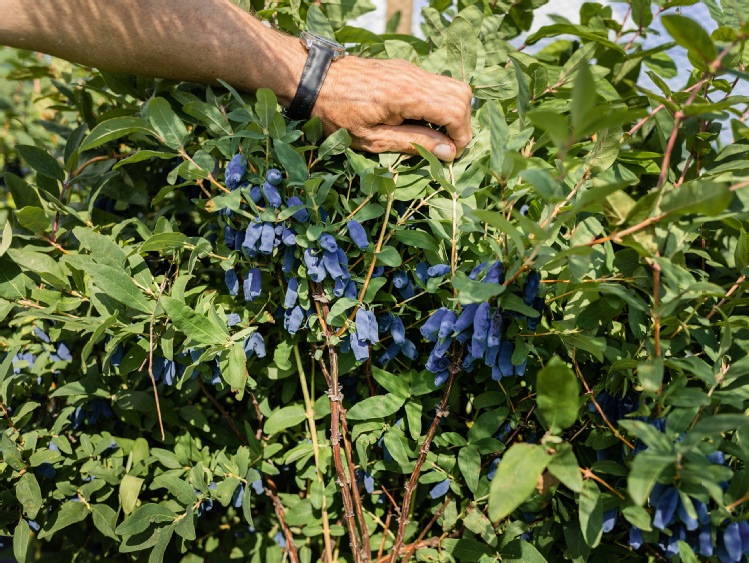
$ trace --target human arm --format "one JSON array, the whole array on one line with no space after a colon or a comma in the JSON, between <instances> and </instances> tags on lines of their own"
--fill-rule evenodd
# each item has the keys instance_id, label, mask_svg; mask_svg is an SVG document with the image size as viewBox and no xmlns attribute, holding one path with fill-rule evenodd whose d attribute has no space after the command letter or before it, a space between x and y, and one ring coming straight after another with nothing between
<instances>
[{"instance_id":1,"label":"human arm","mask_svg":"<svg viewBox=\"0 0 749 563\"><path fill-rule=\"evenodd\" d=\"M246 12L226 0L116 0L109 2L98 0L0 0L0 44L42 52L104 70L212 84L221 78L241 90L254 91L264 86L274 91L282 105L288 106L293 99L306 57L306 51L297 39L273 30ZM461 152L470 139L470 87L457 81L425 72L403 61L387 61L347 57L332 64L312 114L320 117L328 133L342 127L350 132L355 147L375 152L396 151L414 153L413 142L423 145L448 161ZM424 120L446 127L448 136L427 127L401 124L405 119ZM441 154L438 145L446 145Z\"/></svg>"}]
</instances>

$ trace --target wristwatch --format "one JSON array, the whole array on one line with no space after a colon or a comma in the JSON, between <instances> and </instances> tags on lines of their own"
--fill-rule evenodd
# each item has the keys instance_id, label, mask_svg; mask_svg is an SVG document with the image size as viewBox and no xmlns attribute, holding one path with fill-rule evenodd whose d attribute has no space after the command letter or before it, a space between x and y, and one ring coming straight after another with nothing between
<instances>
[{"instance_id":1,"label":"wristwatch","mask_svg":"<svg viewBox=\"0 0 749 563\"><path fill-rule=\"evenodd\" d=\"M309 118L331 63L347 55L345 48L336 42L307 31L303 31L300 36L300 40L307 50L308 54L294 99L286 111L286 116L293 120L305 120Z\"/></svg>"}]
</instances>

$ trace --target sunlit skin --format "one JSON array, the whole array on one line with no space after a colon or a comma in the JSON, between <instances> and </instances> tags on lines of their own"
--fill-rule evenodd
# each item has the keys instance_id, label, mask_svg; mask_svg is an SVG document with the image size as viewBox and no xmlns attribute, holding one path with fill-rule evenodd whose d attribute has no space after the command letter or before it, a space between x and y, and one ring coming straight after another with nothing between
<instances>
[{"instance_id":1,"label":"sunlit skin","mask_svg":"<svg viewBox=\"0 0 749 563\"><path fill-rule=\"evenodd\" d=\"M0 0L0 44L37 51L103 70L211 84L221 79L244 91L254 91L262 87L273 89L282 105L288 106L295 93L306 57L306 51L298 39L275 31L226 0L119 0L112 2L97 0ZM312 114L321 118L327 134L344 127L351 134L354 147L373 152L415 152L414 143L424 146L444 160L451 160L461 153L471 139L470 118L471 88L463 82L429 73L403 60L375 60L350 56L333 63ZM406 120L421 120L445 127L446 134L422 125L402 124Z\"/></svg>"}]
</instances>

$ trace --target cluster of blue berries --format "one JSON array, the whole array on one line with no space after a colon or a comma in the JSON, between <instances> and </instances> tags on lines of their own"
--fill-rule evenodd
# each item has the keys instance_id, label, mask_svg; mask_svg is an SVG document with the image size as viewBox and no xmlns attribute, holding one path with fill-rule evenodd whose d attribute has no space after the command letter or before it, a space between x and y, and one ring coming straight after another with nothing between
<instances>
[{"instance_id":1,"label":"cluster of blue berries","mask_svg":"<svg viewBox=\"0 0 749 563\"><path fill-rule=\"evenodd\" d=\"M520 376L524 375L527 362L527 356L518 366L511 363L515 345L509 340L503 337L504 319L501 310L487 302L466 305L459 316L447 308L443 307L434 312L420 328L421 334L429 341L435 343L426 365L427 369L435 375L435 384L440 385L446 381L449 375L450 358L447 351L454 340L467 345L467 351L462 363L464 369L471 371L477 361L482 360L485 365L491 368L491 378L498 381L504 377L515 375ZM503 273L503 266L499 260L490 264L485 263L478 265L468 276L474 280L481 276L482 283L500 283ZM523 287L523 297L526 303L533 303L538 297L540 275L534 271L529 273Z\"/></svg>"}]
</instances>

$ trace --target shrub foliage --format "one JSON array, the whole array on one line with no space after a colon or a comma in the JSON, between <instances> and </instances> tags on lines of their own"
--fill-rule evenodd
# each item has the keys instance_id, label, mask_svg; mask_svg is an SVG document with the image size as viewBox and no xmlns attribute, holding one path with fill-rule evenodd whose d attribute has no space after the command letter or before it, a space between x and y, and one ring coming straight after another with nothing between
<instances>
[{"instance_id":1,"label":"shrub foliage","mask_svg":"<svg viewBox=\"0 0 749 563\"><path fill-rule=\"evenodd\" d=\"M292 33L303 27L335 37L361 56L402 58L469 82L475 91L474 139L462 158L447 166L419 147L420 156L359 154L343 129L324 139L320 121L285 121L272 92L238 93L228 85L208 87L99 72L25 54L4 54L9 73L0 106L7 118L0 150L4 169L0 247L1 534L3 548L18 560L281 561L544 561L620 558L740 561L749 553L749 357L749 319L744 296L749 255L749 128L745 123L749 99L732 91L746 75L749 4L744 0L704 1L718 27L711 35L677 9L694 0L632 1L623 23L597 2L511 44L530 24L539 0L452 3L435 0L424 11L423 38L366 32L345 22L371 8L368 2L253 2L260 15ZM693 68L677 89L663 81L677 74L669 53L686 50ZM654 49L641 46L659 20L668 32Z\"/></svg>"}]
</instances>

